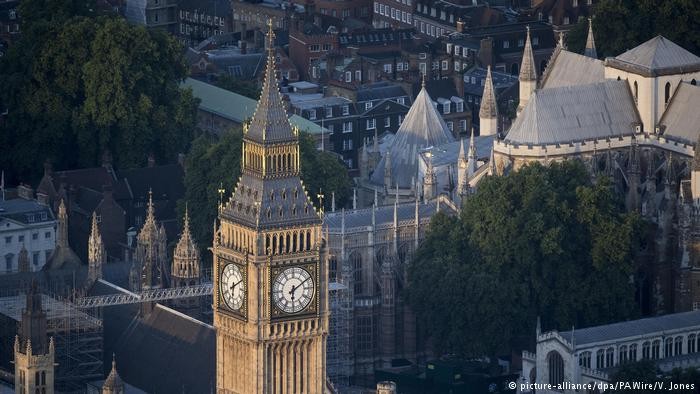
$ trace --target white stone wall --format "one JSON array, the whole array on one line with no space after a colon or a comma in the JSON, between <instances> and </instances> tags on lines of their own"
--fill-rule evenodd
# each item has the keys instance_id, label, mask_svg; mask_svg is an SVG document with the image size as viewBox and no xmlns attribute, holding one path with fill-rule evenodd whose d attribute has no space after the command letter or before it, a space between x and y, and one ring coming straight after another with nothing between
<instances>
[{"instance_id":1,"label":"white stone wall","mask_svg":"<svg viewBox=\"0 0 700 394\"><path fill-rule=\"evenodd\" d=\"M18 257L23 244L27 250L30 264L30 270L35 271L40 270L46 262L48 255L55 249L56 235L56 220L47 221L29 224L23 224L5 219L0 221L0 274L6 274L18 271ZM34 265L34 254L38 252L38 263ZM12 259L10 265L8 265L8 258Z\"/></svg>"}]
</instances>

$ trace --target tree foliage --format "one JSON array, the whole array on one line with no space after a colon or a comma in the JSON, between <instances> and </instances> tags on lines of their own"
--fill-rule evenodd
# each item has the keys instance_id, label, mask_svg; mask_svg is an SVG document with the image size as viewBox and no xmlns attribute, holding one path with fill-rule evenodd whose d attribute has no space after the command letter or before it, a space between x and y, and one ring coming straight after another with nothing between
<instances>
[{"instance_id":1,"label":"tree foliage","mask_svg":"<svg viewBox=\"0 0 700 394\"><path fill-rule=\"evenodd\" d=\"M242 133L239 127L221 135L220 140L207 134L196 138L186 159L185 187L186 189L185 198L189 206L192 231L201 249L205 250L212 242L212 227L217 214L217 207L220 196L218 191L221 186L226 192L225 196L230 195L240 176L240 162L242 143ZM300 138L302 180L307 191L316 206L318 205L317 193L322 190L325 197L323 202L326 210L331 208L331 192L335 192L337 206L341 207L347 205L352 192L352 182L344 165L334 154L317 151L312 135L302 132ZM184 200L179 206L184 213Z\"/></svg>"},{"instance_id":2,"label":"tree foliage","mask_svg":"<svg viewBox=\"0 0 700 394\"><path fill-rule=\"evenodd\" d=\"M605 178L592 185L582 163L572 161L544 167L538 164L529 165L507 176L487 178L480 183L478 191L466 201L458 218L437 214L431 222L429 230L408 269L409 283L406 296L439 352L447 351L476 356L498 354L532 341L537 317L541 317L545 327L566 329L619 320L635 316L634 288L628 279L636 268L633 262L641 225L636 215L627 214Z\"/></svg>"},{"instance_id":3,"label":"tree foliage","mask_svg":"<svg viewBox=\"0 0 700 394\"><path fill-rule=\"evenodd\" d=\"M662 35L695 54L700 54L700 2L692 0L601 0L594 5L594 12L593 26L597 52L600 57L616 56L658 35ZM587 38L588 20L582 20L573 28L567 36L567 46L572 52L582 53Z\"/></svg>"},{"instance_id":4,"label":"tree foliage","mask_svg":"<svg viewBox=\"0 0 700 394\"><path fill-rule=\"evenodd\" d=\"M0 156L0 168L9 169L8 173L18 179L36 178L40 173L44 159L51 159L58 168L66 169L97 164L104 150L110 150L117 166L124 168L142 165L150 152L163 161L173 161L177 154L184 151L194 136L197 103L189 91L180 90L179 84L187 72L179 45L164 32L147 30L143 27L131 25L121 18L90 16L95 5L86 2L43 0L23 0L20 6L23 18L23 35L0 61L0 101L9 112L0 126L0 145L13 147Z\"/></svg>"},{"instance_id":5,"label":"tree foliage","mask_svg":"<svg viewBox=\"0 0 700 394\"><path fill-rule=\"evenodd\" d=\"M611 382L641 382L653 385L655 383L662 384L663 389L686 394L696 393L700 385L700 371L694 368L689 368L685 369L677 368L665 373L659 371L654 360L640 360L640 361L624 364L619 367L611 376ZM634 393L643 394L651 394L659 391L651 389L637 389ZM613 394L629 392L629 389L621 388L622 389L610 391ZM671 383L681 385L671 390Z\"/></svg>"}]
</instances>

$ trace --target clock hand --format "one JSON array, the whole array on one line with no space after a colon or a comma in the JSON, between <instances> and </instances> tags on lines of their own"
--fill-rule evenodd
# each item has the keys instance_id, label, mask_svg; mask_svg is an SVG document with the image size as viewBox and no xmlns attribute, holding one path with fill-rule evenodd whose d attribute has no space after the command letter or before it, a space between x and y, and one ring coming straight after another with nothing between
<instances>
[{"instance_id":1,"label":"clock hand","mask_svg":"<svg viewBox=\"0 0 700 394\"><path fill-rule=\"evenodd\" d=\"M242 282L244 280L240 280L240 281L236 283L231 286L231 291L233 292L236 286Z\"/></svg>"},{"instance_id":2,"label":"clock hand","mask_svg":"<svg viewBox=\"0 0 700 394\"><path fill-rule=\"evenodd\" d=\"M301 287L302 287L303 284L311 278L309 277L308 277L298 285L297 286L293 286L291 291L290 292L291 296L292 294L292 298L294 298L294 292Z\"/></svg>"}]
</instances>

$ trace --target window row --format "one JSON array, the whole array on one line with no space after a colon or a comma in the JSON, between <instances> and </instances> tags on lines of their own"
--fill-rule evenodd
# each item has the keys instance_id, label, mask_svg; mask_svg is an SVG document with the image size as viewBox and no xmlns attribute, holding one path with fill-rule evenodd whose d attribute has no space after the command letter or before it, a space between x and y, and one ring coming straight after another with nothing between
<instances>
[{"instance_id":1,"label":"window row","mask_svg":"<svg viewBox=\"0 0 700 394\"><path fill-rule=\"evenodd\" d=\"M614 347L610 347L606 349L600 349L595 352L595 359L592 358L592 352L588 351L580 353L579 358L579 365L587 368L598 369L609 368L619 364L645 359L656 360L662 358L668 358L685 354L700 353L700 347L698 343L698 336L695 334L689 334L685 340L683 336L643 342L641 346L641 353L638 353L638 344L620 345L616 351ZM591 363L595 360L595 364Z\"/></svg>"}]
</instances>

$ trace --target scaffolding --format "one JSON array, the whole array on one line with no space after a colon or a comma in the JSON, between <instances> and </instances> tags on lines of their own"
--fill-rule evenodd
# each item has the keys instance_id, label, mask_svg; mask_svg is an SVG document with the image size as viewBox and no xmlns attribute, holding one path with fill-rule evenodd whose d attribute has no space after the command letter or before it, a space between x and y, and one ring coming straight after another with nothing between
<instances>
[{"instance_id":1,"label":"scaffolding","mask_svg":"<svg viewBox=\"0 0 700 394\"><path fill-rule=\"evenodd\" d=\"M327 372L329 380L340 390L349 386L349 382L352 371L352 356L350 343L352 314L352 295L350 290L347 285L337 282L330 282L329 287L330 315L329 322L329 335L327 343Z\"/></svg>"},{"instance_id":2,"label":"scaffolding","mask_svg":"<svg viewBox=\"0 0 700 394\"><path fill-rule=\"evenodd\" d=\"M98 380L103 378L103 327L100 319L78 309L71 303L42 293L42 306L46 314L47 322L47 335L54 338L56 352L55 361L57 363L55 384L56 390L67 393L84 391L85 384L90 381ZM17 332L22 319L22 312L26 305L26 296L22 294L11 296L0 297L0 313L6 317L5 321L15 325L14 331ZM5 328L5 332L12 328Z\"/></svg>"}]
</instances>

